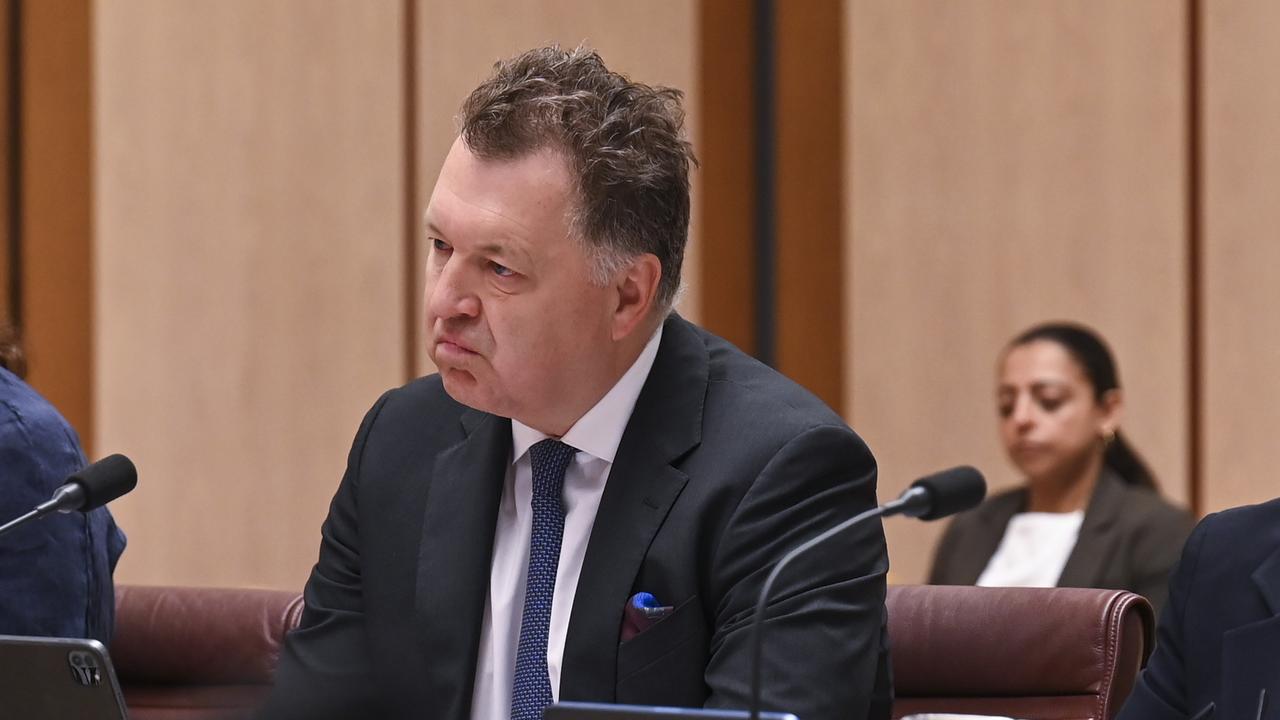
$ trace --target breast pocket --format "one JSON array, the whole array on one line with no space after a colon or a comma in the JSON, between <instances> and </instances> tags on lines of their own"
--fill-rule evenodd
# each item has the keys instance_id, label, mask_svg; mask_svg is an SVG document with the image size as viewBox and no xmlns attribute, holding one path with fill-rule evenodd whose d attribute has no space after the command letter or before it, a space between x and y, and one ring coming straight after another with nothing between
<instances>
[{"instance_id":1,"label":"breast pocket","mask_svg":"<svg viewBox=\"0 0 1280 720\"><path fill-rule=\"evenodd\" d=\"M618 655L617 699L623 703L695 706L702 704L708 693L703 677L707 660L708 635L699 598L695 596L677 606L670 615L630 640L620 644Z\"/></svg>"}]
</instances>

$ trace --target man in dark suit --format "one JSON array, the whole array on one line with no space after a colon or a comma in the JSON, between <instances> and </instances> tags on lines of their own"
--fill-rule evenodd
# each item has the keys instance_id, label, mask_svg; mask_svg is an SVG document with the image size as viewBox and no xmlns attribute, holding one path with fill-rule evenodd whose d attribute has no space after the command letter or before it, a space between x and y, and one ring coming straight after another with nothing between
<instances>
[{"instance_id":1,"label":"man in dark suit","mask_svg":"<svg viewBox=\"0 0 1280 720\"><path fill-rule=\"evenodd\" d=\"M772 564L790 548L876 503L874 460L857 435L812 395L672 312L687 233L689 145L682 137L679 92L636 84L606 69L595 53L544 48L504 62L464 103L461 135L443 165L427 211L427 344L440 372L384 394L362 422L323 530L320 558L307 585L303 626L289 637L264 718L537 718L553 699L744 708L749 694L749 624L758 592ZM766 627L764 705L812 720L888 718L890 698L884 611L886 552L880 524L871 523L800 560L775 585Z\"/></svg>"},{"instance_id":2,"label":"man in dark suit","mask_svg":"<svg viewBox=\"0 0 1280 720\"><path fill-rule=\"evenodd\" d=\"M1168 603L1160 616L1155 652L1118 717L1122 720L1224 719L1280 718L1280 499L1263 504L1233 509L1206 517L1192 532L1170 583Z\"/></svg>"}]
</instances>

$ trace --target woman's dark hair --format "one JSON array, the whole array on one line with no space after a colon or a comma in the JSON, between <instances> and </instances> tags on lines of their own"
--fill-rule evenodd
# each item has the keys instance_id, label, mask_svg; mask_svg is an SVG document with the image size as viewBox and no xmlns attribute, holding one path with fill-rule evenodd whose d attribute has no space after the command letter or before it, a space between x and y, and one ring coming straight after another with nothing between
<instances>
[{"instance_id":1,"label":"woman's dark hair","mask_svg":"<svg viewBox=\"0 0 1280 720\"><path fill-rule=\"evenodd\" d=\"M1010 342L1009 349L1039 341L1051 341L1062 347L1075 359L1094 388L1095 400L1101 402L1106 392L1120 388L1118 373L1110 350L1098 334L1085 326L1072 323L1055 322L1037 325L1023 332ZM1157 486L1153 472L1131 445L1117 431L1104 450L1103 462L1130 485L1156 490Z\"/></svg>"},{"instance_id":2,"label":"woman's dark hair","mask_svg":"<svg viewBox=\"0 0 1280 720\"><path fill-rule=\"evenodd\" d=\"M20 377L24 377L26 372L26 362L16 332L10 327L0 323L0 366Z\"/></svg>"}]
</instances>

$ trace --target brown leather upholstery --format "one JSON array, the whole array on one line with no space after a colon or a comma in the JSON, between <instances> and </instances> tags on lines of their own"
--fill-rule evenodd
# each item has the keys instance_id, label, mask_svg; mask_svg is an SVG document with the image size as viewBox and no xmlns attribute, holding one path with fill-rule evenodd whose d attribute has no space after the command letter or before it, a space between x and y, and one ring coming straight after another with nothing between
<instances>
[{"instance_id":1,"label":"brown leather upholstery","mask_svg":"<svg viewBox=\"0 0 1280 720\"><path fill-rule=\"evenodd\" d=\"M1031 720L1107 720L1114 717L1133 687L1138 671L1149 655L1154 637L1154 614L1146 598L1125 591L1066 588L989 588L942 586L890 586L887 601L896 698L894 717L923 712L945 712L998 715Z\"/></svg>"},{"instance_id":2,"label":"brown leather upholstery","mask_svg":"<svg viewBox=\"0 0 1280 720\"><path fill-rule=\"evenodd\" d=\"M269 690L285 633L298 625L303 602L297 593L257 590L167 587L117 586L116 630L110 650L132 720L237 720L248 717Z\"/></svg>"},{"instance_id":3,"label":"brown leather upholstery","mask_svg":"<svg viewBox=\"0 0 1280 720\"><path fill-rule=\"evenodd\" d=\"M1114 590L890 586L887 601L896 697L894 717L920 712L948 712L1003 715L1031 720L1110 720L1130 692L1139 669L1150 653L1154 620L1149 602L1135 594ZM285 633L301 619L302 599L297 593L203 588L117 586L117 627L111 652L133 720L239 720L247 717L268 692Z\"/></svg>"}]
</instances>

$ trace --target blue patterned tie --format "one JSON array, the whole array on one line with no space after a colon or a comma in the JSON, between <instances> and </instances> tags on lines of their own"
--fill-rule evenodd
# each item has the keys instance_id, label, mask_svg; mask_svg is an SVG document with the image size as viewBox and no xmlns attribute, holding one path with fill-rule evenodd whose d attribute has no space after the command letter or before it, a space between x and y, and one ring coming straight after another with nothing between
<instances>
[{"instance_id":1,"label":"blue patterned tie","mask_svg":"<svg viewBox=\"0 0 1280 720\"><path fill-rule=\"evenodd\" d=\"M530 447L533 483L532 502L533 518L525 594L516 659L511 706L511 720L541 720L543 711L553 700L547 661L549 626L564 524L562 489L565 471L577 451L572 447L556 440L546 439Z\"/></svg>"}]
</instances>

